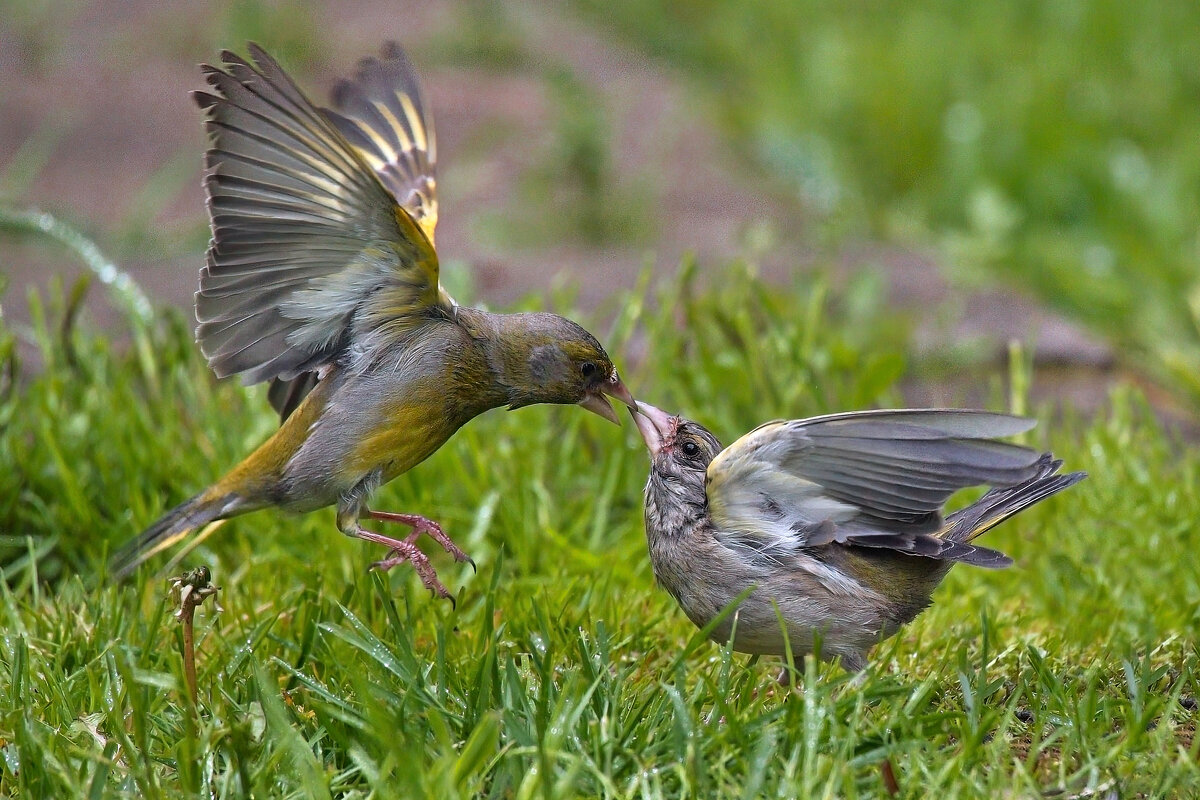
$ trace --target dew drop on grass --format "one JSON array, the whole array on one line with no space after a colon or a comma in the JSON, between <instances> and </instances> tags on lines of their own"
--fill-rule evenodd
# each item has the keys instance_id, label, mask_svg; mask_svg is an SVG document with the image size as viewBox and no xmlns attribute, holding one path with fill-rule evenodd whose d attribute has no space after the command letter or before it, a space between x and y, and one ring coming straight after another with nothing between
<instances>
[{"instance_id":1,"label":"dew drop on grass","mask_svg":"<svg viewBox=\"0 0 1200 800\"><path fill-rule=\"evenodd\" d=\"M19 747L14 743L10 743L2 748L3 756L6 768L11 775L19 775L21 765Z\"/></svg>"}]
</instances>

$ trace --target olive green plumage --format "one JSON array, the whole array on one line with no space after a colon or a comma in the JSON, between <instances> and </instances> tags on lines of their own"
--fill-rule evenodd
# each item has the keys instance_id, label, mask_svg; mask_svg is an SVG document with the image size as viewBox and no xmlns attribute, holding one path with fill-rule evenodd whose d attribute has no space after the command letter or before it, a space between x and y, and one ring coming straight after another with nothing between
<instances>
[{"instance_id":1,"label":"olive green plumage","mask_svg":"<svg viewBox=\"0 0 1200 800\"><path fill-rule=\"evenodd\" d=\"M417 533L428 533L457 558L467 558L434 523L420 516L370 512L366 501L377 487L422 462L470 419L491 408L574 402L617 423L605 394L634 405L601 343L573 321L550 313L498 314L459 306L441 287L433 238L437 213L434 132L409 61L396 45L389 43L380 58L363 59L355 77L336 85L333 110L316 107L265 52L251 44L253 63L224 52L223 67L202 67L212 92L195 92L210 138L204 176L213 233L196 298L197 340L217 376L240 375L246 383L271 381L270 400L284 420L278 431L223 478L155 523L116 558L117 574L125 574L154 553L207 522L270 506L301 512L335 504L342 532L386 545L392 554L381 566L411 561L430 590L446 595L423 554L411 543ZM414 535L398 541L361 528L363 517L412 525Z\"/></svg>"},{"instance_id":2,"label":"olive green plumage","mask_svg":"<svg viewBox=\"0 0 1200 800\"><path fill-rule=\"evenodd\" d=\"M651 470L645 493L646 533L654 574L698 627L707 625L748 589L754 588L738 607L733 647L743 652L782 655L788 643L796 654L812 653L819 638L824 659L840 658L846 669L862 669L871 645L891 635L929 605L933 591L956 561L995 569L1011 565L1011 558L972 541L1005 519L1085 478L1084 472L1057 474L1062 464L1049 455L997 440L1029 429L1031 420L986 412L937 409L857 412L766 424L724 449L712 434L696 423L641 403L635 419L651 454ZM996 487L968 507L943 518L944 504L956 490L979 485ZM724 643L734 632L734 618L728 617L713 630L713 638Z\"/></svg>"}]
</instances>

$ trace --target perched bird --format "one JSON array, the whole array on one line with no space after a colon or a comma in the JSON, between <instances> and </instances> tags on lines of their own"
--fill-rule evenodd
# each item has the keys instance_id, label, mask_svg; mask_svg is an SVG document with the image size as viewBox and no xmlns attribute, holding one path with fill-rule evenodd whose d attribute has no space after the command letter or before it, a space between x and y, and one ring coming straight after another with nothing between
<instances>
[{"instance_id":1,"label":"perched bird","mask_svg":"<svg viewBox=\"0 0 1200 800\"><path fill-rule=\"evenodd\" d=\"M1020 511L1082 480L1086 473L1057 474L1062 462L1024 447L995 440L1031 429L1033 420L981 411L928 409L855 412L764 424L726 448L702 425L642 403L634 417L651 455L651 471L645 491L645 527L654 574L697 626L704 627L753 586L734 614L726 617L710 634L746 653L784 655L785 633L795 655L811 653L820 639L820 656L853 671L864 669L868 650L929 606L932 593L955 562L1000 569L1013 563L1005 554L972 543L975 538ZM943 518L945 501L958 489L981 485L995 487L969 506Z\"/></svg>"},{"instance_id":2,"label":"perched bird","mask_svg":"<svg viewBox=\"0 0 1200 800\"><path fill-rule=\"evenodd\" d=\"M620 424L605 394L636 406L601 344L568 318L548 313L497 314L460 306L441 287L433 234L437 218L434 132L410 62L396 44L386 44L381 57L363 59L355 76L336 85L331 109L314 106L270 55L250 44L252 63L225 51L222 67L201 67L211 90L194 92L209 134L205 179L212 235L196 298L197 341L217 376L240 375L245 383L272 381L269 398L284 420L276 433L221 479L156 522L114 558L119 576L204 523L272 506L302 513L334 504L341 532L385 546L389 554L375 565L385 570L407 560L434 594L449 596L414 539L427 533L458 560L468 559L435 522L422 516L367 510L372 491L423 461L469 420L489 409L543 403L576 404ZM361 519L409 525L408 536L394 539L362 528Z\"/></svg>"}]
</instances>

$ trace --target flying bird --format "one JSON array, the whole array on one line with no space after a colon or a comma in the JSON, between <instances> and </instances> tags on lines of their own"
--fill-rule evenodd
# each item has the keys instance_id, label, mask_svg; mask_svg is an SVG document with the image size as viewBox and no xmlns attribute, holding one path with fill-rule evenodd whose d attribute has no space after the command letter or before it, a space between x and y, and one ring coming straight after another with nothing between
<instances>
[{"instance_id":1,"label":"flying bird","mask_svg":"<svg viewBox=\"0 0 1200 800\"><path fill-rule=\"evenodd\" d=\"M409 60L397 44L388 43L380 56L363 59L353 77L336 83L330 108L316 106L268 53L251 43L249 60L224 51L221 65L201 67L210 90L192 93L205 115L209 140L204 181L213 233L196 295L197 341L217 377L237 375L247 384L270 381L269 398L283 420L275 434L209 487L164 515L113 559L119 577L204 524L272 506L301 513L335 505L340 532L383 546L387 555L374 566L385 570L408 561L434 595L450 597L415 539L426 533L458 560L470 560L437 523L423 515L370 510L367 503L375 489L418 465L472 418L494 407L518 408L537 403L577 404L618 424L606 394L633 408L634 400L597 338L569 319L550 313L499 314L459 305L442 287L433 236L438 214L434 128ZM363 527L363 521L408 525L409 534L397 539Z\"/></svg>"}]
</instances>

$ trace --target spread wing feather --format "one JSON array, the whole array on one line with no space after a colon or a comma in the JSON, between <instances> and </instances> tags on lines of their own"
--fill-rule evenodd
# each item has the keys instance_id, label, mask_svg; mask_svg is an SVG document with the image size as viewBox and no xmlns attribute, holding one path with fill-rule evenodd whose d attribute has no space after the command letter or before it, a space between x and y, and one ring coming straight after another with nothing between
<instances>
[{"instance_id":1,"label":"spread wing feather","mask_svg":"<svg viewBox=\"0 0 1200 800\"><path fill-rule=\"evenodd\" d=\"M202 69L212 91L193 94L206 115L210 146L206 156L206 184L213 234L196 299L197 339L217 376L239 374L247 384L270 379L291 380L334 361L351 337L445 303L438 281L438 262L430 240L328 117L315 107L269 55L251 44L253 64L232 53L222 53L223 68L208 65ZM297 385L311 386L311 377Z\"/></svg>"},{"instance_id":2,"label":"spread wing feather","mask_svg":"<svg viewBox=\"0 0 1200 800\"><path fill-rule=\"evenodd\" d=\"M1049 453L1043 453L1037 463L1037 472L1031 479L1016 485L991 489L968 507L958 510L947 517L943 538L957 542L969 542L1023 510L1083 480L1088 474L1082 471L1058 474L1064 463Z\"/></svg>"},{"instance_id":3,"label":"spread wing feather","mask_svg":"<svg viewBox=\"0 0 1200 800\"><path fill-rule=\"evenodd\" d=\"M393 41L384 45L380 58L369 57L362 60L354 77L337 82L333 92L333 108L322 110L325 115L374 170L381 181L401 205L422 227L429 239L433 242L438 210L436 194L436 144L432 117L426 111L415 70L403 50Z\"/></svg>"},{"instance_id":4,"label":"spread wing feather","mask_svg":"<svg viewBox=\"0 0 1200 800\"><path fill-rule=\"evenodd\" d=\"M775 547L814 547L835 542L884 548L920 555L998 566L1003 554L963 542L941 539L943 505L957 490L976 485L1013 486L1038 476L1038 452L995 439L1028 430L1034 421L989 412L932 409L856 412L799 420L768 423L741 438L715 458L708 470L708 502L716 529L744 541L747 537Z\"/></svg>"}]
</instances>

